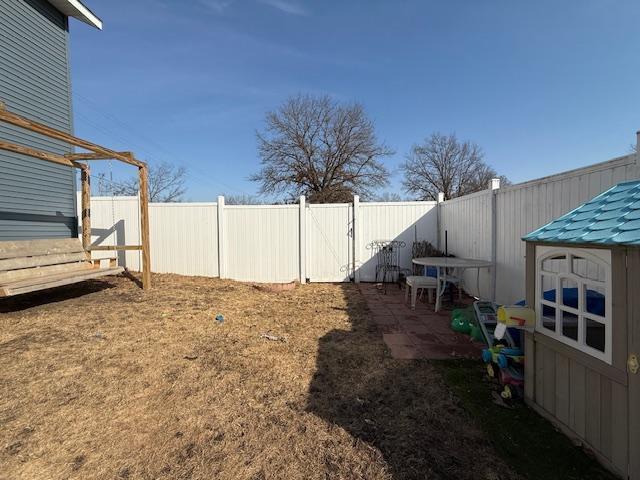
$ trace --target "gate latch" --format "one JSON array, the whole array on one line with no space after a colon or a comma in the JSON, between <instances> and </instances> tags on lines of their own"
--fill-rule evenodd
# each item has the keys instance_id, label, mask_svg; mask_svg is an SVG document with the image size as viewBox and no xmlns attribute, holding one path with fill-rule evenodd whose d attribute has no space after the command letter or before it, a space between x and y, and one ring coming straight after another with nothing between
<instances>
[{"instance_id":1,"label":"gate latch","mask_svg":"<svg viewBox=\"0 0 640 480\"><path fill-rule=\"evenodd\" d=\"M628 371L633 374L637 374L640 369L640 363L636 354L630 354L628 358L627 365Z\"/></svg>"}]
</instances>

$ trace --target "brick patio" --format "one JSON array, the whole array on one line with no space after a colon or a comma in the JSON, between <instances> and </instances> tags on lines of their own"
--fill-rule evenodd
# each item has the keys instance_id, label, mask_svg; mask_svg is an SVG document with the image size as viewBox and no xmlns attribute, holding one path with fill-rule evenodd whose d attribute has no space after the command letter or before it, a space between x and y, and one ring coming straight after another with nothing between
<instances>
[{"instance_id":1,"label":"brick patio","mask_svg":"<svg viewBox=\"0 0 640 480\"><path fill-rule=\"evenodd\" d=\"M452 308L461 307L460 303L452 307L446 299L440 312L435 313L433 304L426 303L426 292L424 301L418 300L415 310L411 310L409 303L404 301L404 290L400 290L396 285L388 285L386 294L374 284L363 284L359 286L371 312L371 319L376 325L393 357L399 359L449 359L459 357L468 357L479 358L482 347L480 343L471 341L468 336L455 333L450 327L450 316ZM469 297L463 297L461 304L468 305L474 300Z\"/></svg>"}]
</instances>

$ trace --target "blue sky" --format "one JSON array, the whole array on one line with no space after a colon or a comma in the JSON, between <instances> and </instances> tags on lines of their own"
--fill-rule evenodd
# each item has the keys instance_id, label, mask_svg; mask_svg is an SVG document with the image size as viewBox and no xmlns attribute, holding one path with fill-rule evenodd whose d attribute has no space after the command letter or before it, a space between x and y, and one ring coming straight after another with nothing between
<instances>
[{"instance_id":1,"label":"blue sky","mask_svg":"<svg viewBox=\"0 0 640 480\"><path fill-rule=\"evenodd\" d=\"M257 186L246 179L259 168L254 132L262 127L265 112L276 107L288 96L299 93L329 94L339 100L361 102L376 125L378 137L397 152L385 161L392 174L390 191L402 192L398 167L413 144L435 131L453 132L482 146L488 163L515 183L627 154L640 126L640 2L634 0L519 1L515 0L385 1L235 0L85 0L105 24L102 32L73 20L71 28L71 54L76 134L114 148L130 150L151 163L171 160L189 168L187 200L208 201L220 194L256 193ZM120 178L127 172L115 166L114 177ZM94 172L105 171L107 164L95 164Z\"/></svg>"}]
</instances>

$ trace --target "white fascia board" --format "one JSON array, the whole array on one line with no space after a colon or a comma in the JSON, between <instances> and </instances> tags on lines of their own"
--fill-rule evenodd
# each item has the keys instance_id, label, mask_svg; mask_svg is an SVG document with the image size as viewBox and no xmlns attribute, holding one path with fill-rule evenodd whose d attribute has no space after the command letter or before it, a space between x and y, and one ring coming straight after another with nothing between
<instances>
[{"instance_id":1,"label":"white fascia board","mask_svg":"<svg viewBox=\"0 0 640 480\"><path fill-rule=\"evenodd\" d=\"M87 7L79 0L49 0L50 3L65 15L72 17L97 28L101 30L103 25L101 20Z\"/></svg>"}]
</instances>

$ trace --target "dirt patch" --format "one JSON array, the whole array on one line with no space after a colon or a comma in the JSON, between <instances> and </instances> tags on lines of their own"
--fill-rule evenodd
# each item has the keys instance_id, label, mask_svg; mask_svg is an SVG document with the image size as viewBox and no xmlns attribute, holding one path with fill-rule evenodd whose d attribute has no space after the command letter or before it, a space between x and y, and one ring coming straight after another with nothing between
<instances>
[{"instance_id":1,"label":"dirt patch","mask_svg":"<svg viewBox=\"0 0 640 480\"><path fill-rule=\"evenodd\" d=\"M296 281L285 283L256 283L252 284L254 288L262 291L269 292L274 292L272 293L294 290L300 283Z\"/></svg>"},{"instance_id":2,"label":"dirt patch","mask_svg":"<svg viewBox=\"0 0 640 480\"><path fill-rule=\"evenodd\" d=\"M358 290L350 285L302 285L293 290L275 293L224 280L154 274L154 289L145 293L121 277L0 301L0 429L0 478L25 479L78 478L306 479L515 478L458 404L429 362L392 360L378 334ZM264 333L287 341L272 341Z\"/></svg>"}]
</instances>

